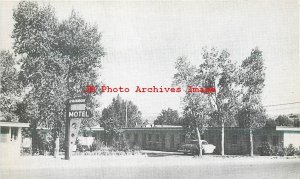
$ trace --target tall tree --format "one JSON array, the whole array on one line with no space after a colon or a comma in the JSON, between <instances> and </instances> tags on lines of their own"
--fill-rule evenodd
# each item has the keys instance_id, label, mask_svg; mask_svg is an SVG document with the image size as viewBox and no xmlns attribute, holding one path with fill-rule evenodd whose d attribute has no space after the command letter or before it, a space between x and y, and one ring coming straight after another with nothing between
<instances>
[{"instance_id":1,"label":"tall tree","mask_svg":"<svg viewBox=\"0 0 300 179\"><path fill-rule=\"evenodd\" d=\"M101 58L104 55L103 48L100 42L101 36L96 27L88 24L73 11L68 19L60 23L56 18L54 9L50 6L40 6L34 2L21 1L14 11L13 16L15 21L13 33L15 53L21 56L21 70L20 77L25 85L31 89L26 101L29 105L28 112L31 116L31 125L34 129L39 125L43 124L55 131L52 132L59 132L63 124L63 110L65 106L64 102L69 98L80 96L84 95L83 90L86 84L90 84L97 85L98 74L96 72L101 66ZM97 106L97 101L91 96L88 106L93 112Z\"/></svg>"},{"instance_id":2,"label":"tall tree","mask_svg":"<svg viewBox=\"0 0 300 179\"><path fill-rule=\"evenodd\" d=\"M167 109L163 109L159 115L158 115L156 120L154 122L155 125L180 125L180 118L177 110L174 110L170 108Z\"/></svg>"},{"instance_id":3,"label":"tall tree","mask_svg":"<svg viewBox=\"0 0 300 179\"><path fill-rule=\"evenodd\" d=\"M237 98L239 94L235 87L235 82L236 66L229 58L229 53L224 50L220 51L214 48L210 49L204 48L202 55L204 62L200 64L198 68L194 67L190 63L186 62L181 58L176 62L176 66L177 72L174 76L174 84L183 84L184 87L190 86L199 87L213 87L216 89L216 93L211 93L200 95L196 98L203 101L201 109L205 111L194 111L192 112L203 113L201 116L209 116L209 120L207 120L203 117L203 119L207 125L214 125L221 126L222 131L221 138L221 154L224 155L224 126L231 126L235 125L234 115L236 111ZM193 95L186 95L187 100L193 100ZM198 109L194 107L193 110L197 110ZM196 104L194 103L186 103L189 104Z\"/></svg>"},{"instance_id":4,"label":"tall tree","mask_svg":"<svg viewBox=\"0 0 300 179\"><path fill-rule=\"evenodd\" d=\"M202 147L201 136L207 128L209 123L210 117L211 109L207 104L208 96L205 96L205 94L197 94L189 93L191 94L186 94L186 95L183 101L185 102L185 106L183 112L183 125L185 128L189 136L194 135L196 135L198 139L199 145L199 154L201 157L203 153L202 151Z\"/></svg>"},{"instance_id":5,"label":"tall tree","mask_svg":"<svg viewBox=\"0 0 300 179\"><path fill-rule=\"evenodd\" d=\"M183 116L182 123L185 129L186 129L187 135L192 136L196 135L198 139L199 145L199 153L202 157L202 150L201 135L205 130L207 126L209 118L210 110L210 106L206 104L208 104L208 96L205 94L189 93L186 86L196 86L199 82L197 77L196 79L196 74L197 70L196 67L186 60L186 58L180 57L175 64L175 68L177 72L174 77L173 85L180 85L185 91L185 95L183 101Z\"/></svg>"},{"instance_id":6,"label":"tall tree","mask_svg":"<svg viewBox=\"0 0 300 179\"><path fill-rule=\"evenodd\" d=\"M19 104L21 100L21 89L22 87L18 81L18 73L15 66L16 62L11 53L5 51L1 51L0 54L0 116L6 121L18 121L18 116L15 112L17 109L18 102Z\"/></svg>"},{"instance_id":7,"label":"tall tree","mask_svg":"<svg viewBox=\"0 0 300 179\"><path fill-rule=\"evenodd\" d=\"M220 51L214 48L210 49L204 48L202 53L204 61L199 67L197 78L200 83L198 85L213 87L217 90L215 91L217 92L208 94L209 102L213 109L212 115L212 120L215 121L218 126L221 125L221 131L222 129L221 138L221 155L225 155L224 148L224 135L225 137L224 128L226 126L232 126L236 125L234 118L236 111L237 103L237 99L239 95L238 91L236 88L236 65L230 59L230 54L225 50Z\"/></svg>"},{"instance_id":8,"label":"tall tree","mask_svg":"<svg viewBox=\"0 0 300 179\"><path fill-rule=\"evenodd\" d=\"M262 57L262 51L256 48L251 51L251 55L244 60L241 65L239 72L239 82L241 86L241 90L242 94L241 103L239 111L237 115L238 120L241 127L245 127L249 128L250 151L250 155L253 156L253 129L258 127L262 127L265 123L266 119L265 110L262 105L261 96L264 85L265 77L265 72L264 61Z\"/></svg>"},{"instance_id":9,"label":"tall tree","mask_svg":"<svg viewBox=\"0 0 300 179\"><path fill-rule=\"evenodd\" d=\"M115 98L113 98L112 103L107 107L103 109L102 114L102 115L99 121L100 125L104 128L106 136L105 137L105 141L108 145L112 144L113 140L118 139L120 133L120 129L126 127L133 127L137 124L141 124L142 122L142 115L137 106L132 103L134 102L123 100L119 95ZM127 113L127 118L126 116Z\"/></svg>"},{"instance_id":10,"label":"tall tree","mask_svg":"<svg viewBox=\"0 0 300 179\"><path fill-rule=\"evenodd\" d=\"M290 127L294 126L294 122L291 118L290 120L289 117L285 115L279 115L275 120L277 126L290 126Z\"/></svg>"},{"instance_id":11,"label":"tall tree","mask_svg":"<svg viewBox=\"0 0 300 179\"><path fill-rule=\"evenodd\" d=\"M67 89L69 97L74 97L77 95L82 95L83 88L87 83L92 84L96 86L100 84L97 80L99 75L97 72L101 67L101 59L104 55L104 51L101 42L101 35L98 31L97 26L91 26L86 22L73 10L68 20L64 21L59 25L58 35L56 46L57 50L63 57L67 57L64 63L66 70L64 74L64 77L66 81Z\"/></svg>"}]
</instances>

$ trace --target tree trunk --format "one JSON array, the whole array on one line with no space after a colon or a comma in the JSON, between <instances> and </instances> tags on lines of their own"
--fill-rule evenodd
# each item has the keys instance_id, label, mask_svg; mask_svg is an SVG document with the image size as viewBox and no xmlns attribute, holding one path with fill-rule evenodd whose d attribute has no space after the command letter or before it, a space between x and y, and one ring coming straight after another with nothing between
<instances>
[{"instance_id":1,"label":"tree trunk","mask_svg":"<svg viewBox=\"0 0 300 179\"><path fill-rule=\"evenodd\" d=\"M54 155L54 158L57 158L59 154L59 135L57 135L55 141Z\"/></svg>"},{"instance_id":2,"label":"tree trunk","mask_svg":"<svg viewBox=\"0 0 300 179\"><path fill-rule=\"evenodd\" d=\"M38 135L36 122L34 121L31 127L31 135L32 139L31 150L31 154L33 155L37 153L38 153Z\"/></svg>"},{"instance_id":3,"label":"tree trunk","mask_svg":"<svg viewBox=\"0 0 300 179\"><path fill-rule=\"evenodd\" d=\"M250 156L253 156L253 135L251 127L249 130L250 140Z\"/></svg>"},{"instance_id":4,"label":"tree trunk","mask_svg":"<svg viewBox=\"0 0 300 179\"><path fill-rule=\"evenodd\" d=\"M224 134L225 136L224 131L224 122L222 122L222 127L221 140L221 155L224 156Z\"/></svg>"},{"instance_id":5,"label":"tree trunk","mask_svg":"<svg viewBox=\"0 0 300 179\"><path fill-rule=\"evenodd\" d=\"M201 137L198 126L197 126L196 130L197 130L198 141L199 145L199 156L200 156L204 155L202 153L202 146Z\"/></svg>"}]
</instances>

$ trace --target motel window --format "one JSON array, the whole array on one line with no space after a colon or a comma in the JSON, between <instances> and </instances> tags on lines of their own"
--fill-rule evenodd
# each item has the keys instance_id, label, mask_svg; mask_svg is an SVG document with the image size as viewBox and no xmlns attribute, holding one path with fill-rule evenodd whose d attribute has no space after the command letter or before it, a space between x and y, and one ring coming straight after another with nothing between
<instances>
[{"instance_id":1,"label":"motel window","mask_svg":"<svg viewBox=\"0 0 300 179\"><path fill-rule=\"evenodd\" d=\"M11 130L11 138L12 140L16 140L18 135L18 128L16 127L12 127Z\"/></svg>"},{"instance_id":2,"label":"motel window","mask_svg":"<svg viewBox=\"0 0 300 179\"><path fill-rule=\"evenodd\" d=\"M150 135L152 134L148 134L148 141L151 141L152 136Z\"/></svg>"},{"instance_id":3,"label":"motel window","mask_svg":"<svg viewBox=\"0 0 300 179\"><path fill-rule=\"evenodd\" d=\"M161 139L163 144L164 143L165 143L166 134L162 134Z\"/></svg>"},{"instance_id":4,"label":"motel window","mask_svg":"<svg viewBox=\"0 0 300 179\"><path fill-rule=\"evenodd\" d=\"M209 142L213 144L214 142L215 144L214 138L215 140L215 136L212 134L210 135L209 136Z\"/></svg>"},{"instance_id":5,"label":"motel window","mask_svg":"<svg viewBox=\"0 0 300 179\"><path fill-rule=\"evenodd\" d=\"M275 146L279 145L278 144L278 136L273 136L272 139L272 144Z\"/></svg>"},{"instance_id":6,"label":"motel window","mask_svg":"<svg viewBox=\"0 0 300 179\"><path fill-rule=\"evenodd\" d=\"M158 133L156 136L156 141L159 142L159 137L160 137Z\"/></svg>"},{"instance_id":7,"label":"motel window","mask_svg":"<svg viewBox=\"0 0 300 179\"><path fill-rule=\"evenodd\" d=\"M238 140L238 139L237 135L233 135L232 138L232 144L237 144Z\"/></svg>"},{"instance_id":8,"label":"motel window","mask_svg":"<svg viewBox=\"0 0 300 179\"><path fill-rule=\"evenodd\" d=\"M127 133L126 136L126 137L129 141L130 137L130 133Z\"/></svg>"},{"instance_id":9,"label":"motel window","mask_svg":"<svg viewBox=\"0 0 300 179\"><path fill-rule=\"evenodd\" d=\"M1 134L9 134L9 127L1 127Z\"/></svg>"},{"instance_id":10,"label":"motel window","mask_svg":"<svg viewBox=\"0 0 300 179\"><path fill-rule=\"evenodd\" d=\"M171 136L170 144L170 148L173 149L174 148L174 144L175 140L174 139L175 137L173 133Z\"/></svg>"},{"instance_id":11,"label":"motel window","mask_svg":"<svg viewBox=\"0 0 300 179\"><path fill-rule=\"evenodd\" d=\"M185 135L180 135L180 141L181 143L185 143Z\"/></svg>"},{"instance_id":12,"label":"motel window","mask_svg":"<svg viewBox=\"0 0 300 179\"><path fill-rule=\"evenodd\" d=\"M138 140L138 134L134 134L134 142L137 142Z\"/></svg>"}]
</instances>

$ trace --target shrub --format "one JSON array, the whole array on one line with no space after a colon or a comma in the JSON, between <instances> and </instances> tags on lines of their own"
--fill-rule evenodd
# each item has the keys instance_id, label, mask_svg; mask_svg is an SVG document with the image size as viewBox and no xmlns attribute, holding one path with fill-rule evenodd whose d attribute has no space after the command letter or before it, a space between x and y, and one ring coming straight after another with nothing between
<instances>
[{"instance_id":1,"label":"shrub","mask_svg":"<svg viewBox=\"0 0 300 179\"><path fill-rule=\"evenodd\" d=\"M286 156L286 149L283 147L279 146L275 146L273 150L273 155L278 156Z\"/></svg>"},{"instance_id":2,"label":"shrub","mask_svg":"<svg viewBox=\"0 0 300 179\"><path fill-rule=\"evenodd\" d=\"M269 156L273 154L274 153L272 149L270 144L267 142L262 142L261 146L259 148L258 146L258 151L261 156Z\"/></svg>"},{"instance_id":3,"label":"shrub","mask_svg":"<svg viewBox=\"0 0 300 179\"><path fill-rule=\"evenodd\" d=\"M300 157L300 150L298 148L295 152L295 155L299 157Z\"/></svg>"},{"instance_id":4,"label":"shrub","mask_svg":"<svg viewBox=\"0 0 300 179\"><path fill-rule=\"evenodd\" d=\"M287 147L275 146L273 149L273 154L271 155L280 156L296 156L294 155L300 156L300 150L296 148L291 144Z\"/></svg>"},{"instance_id":5,"label":"shrub","mask_svg":"<svg viewBox=\"0 0 300 179\"><path fill-rule=\"evenodd\" d=\"M296 152L296 148L291 144L286 148L286 155L289 156L294 156Z\"/></svg>"},{"instance_id":6,"label":"shrub","mask_svg":"<svg viewBox=\"0 0 300 179\"><path fill-rule=\"evenodd\" d=\"M141 147L140 146L136 146L136 145L132 147L132 150L135 151L140 151L141 149Z\"/></svg>"},{"instance_id":7,"label":"shrub","mask_svg":"<svg viewBox=\"0 0 300 179\"><path fill-rule=\"evenodd\" d=\"M90 148L90 151L95 151L99 150L103 147L104 147L103 141L102 143L100 140L94 140Z\"/></svg>"},{"instance_id":8,"label":"shrub","mask_svg":"<svg viewBox=\"0 0 300 179\"><path fill-rule=\"evenodd\" d=\"M125 141L122 137L119 141L114 141L112 146L114 150L121 151L125 152L126 153L130 151L130 147L126 140Z\"/></svg>"}]
</instances>

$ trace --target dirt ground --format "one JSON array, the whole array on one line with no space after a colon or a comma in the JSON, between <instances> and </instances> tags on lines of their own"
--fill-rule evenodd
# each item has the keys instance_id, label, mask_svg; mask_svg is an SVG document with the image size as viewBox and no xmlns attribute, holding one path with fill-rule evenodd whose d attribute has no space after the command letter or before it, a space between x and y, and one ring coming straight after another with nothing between
<instances>
[{"instance_id":1,"label":"dirt ground","mask_svg":"<svg viewBox=\"0 0 300 179\"><path fill-rule=\"evenodd\" d=\"M122 156L73 156L70 161L62 160L63 156L56 158L48 156L32 156L22 157L18 159L10 160L0 160L0 179L78 179L86 179L94 178L105 179L115 179L119 178L126 179L183 179L187 178L191 179L195 178L210 179L224 178L237 179L267 179L272 178L277 179L300 179L300 158L290 157L268 157L226 156L205 156L198 158L191 156L186 156L176 153L168 153L146 152L146 155Z\"/></svg>"}]
</instances>

